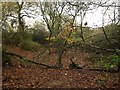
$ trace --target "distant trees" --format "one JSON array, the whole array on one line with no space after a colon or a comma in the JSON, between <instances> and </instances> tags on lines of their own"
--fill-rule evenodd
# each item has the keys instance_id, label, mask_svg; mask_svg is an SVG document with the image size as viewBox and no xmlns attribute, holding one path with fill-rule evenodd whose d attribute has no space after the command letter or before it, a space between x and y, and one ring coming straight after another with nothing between
<instances>
[{"instance_id":1,"label":"distant trees","mask_svg":"<svg viewBox=\"0 0 120 90\"><path fill-rule=\"evenodd\" d=\"M2 27L4 30L13 31L13 30L12 26L13 26L13 20L15 16L16 18L15 13L17 13L17 7L16 2L9 2L11 3L7 2L3 2L2 5L2 19L1 17L2 21ZM10 23L9 19L12 19L11 20L11 25L12 25L11 27L9 23L7 22L9 21ZM10 17L11 17L12 18L10 18Z\"/></svg>"}]
</instances>

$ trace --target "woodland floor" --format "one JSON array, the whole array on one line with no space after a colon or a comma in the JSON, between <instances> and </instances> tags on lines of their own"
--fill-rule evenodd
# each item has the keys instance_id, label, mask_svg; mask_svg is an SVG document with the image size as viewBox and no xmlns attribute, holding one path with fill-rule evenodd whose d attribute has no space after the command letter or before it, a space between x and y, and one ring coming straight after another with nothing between
<instances>
[{"instance_id":1,"label":"woodland floor","mask_svg":"<svg viewBox=\"0 0 120 90\"><path fill-rule=\"evenodd\" d=\"M8 66L2 68L2 87L5 88L120 88L120 80L119 75L120 77L120 72L114 73L107 72L101 71L97 71L74 69L59 70L57 69L48 69L43 67L39 65L25 63L18 58L16 56L12 62L12 66L8 65ZM86 52L80 51L79 50L76 54L76 60L75 62L86 68L89 68L93 66L92 62L90 62L89 57L90 54ZM7 50L16 54L18 54L22 56L24 56L28 59L33 60L36 56L37 58L37 53L28 51L22 50L20 48L13 46L7 46ZM55 52L49 55L50 54L47 54L43 55L40 60L36 60L36 62L45 63L43 64L51 65L55 65L57 58L57 53ZM64 64L64 68L68 68L68 65L71 63L70 60L69 60L72 55L74 55L72 50L68 50L66 55L65 55L63 60Z\"/></svg>"}]
</instances>

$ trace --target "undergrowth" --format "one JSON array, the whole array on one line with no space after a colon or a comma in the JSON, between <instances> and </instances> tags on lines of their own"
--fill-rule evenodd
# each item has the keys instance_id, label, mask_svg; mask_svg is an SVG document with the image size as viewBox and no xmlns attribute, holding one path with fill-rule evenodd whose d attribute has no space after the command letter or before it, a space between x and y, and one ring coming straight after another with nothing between
<instances>
[{"instance_id":1,"label":"undergrowth","mask_svg":"<svg viewBox=\"0 0 120 90\"><path fill-rule=\"evenodd\" d=\"M103 53L99 53L101 54L95 55L93 56L91 60L94 62L94 66L97 67L103 68L107 70L112 70L110 71L114 70L118 70L120 66L120 56L114 54L112 55L106 56L108 55L103 55Z\"/></svg>"}]
</instances>

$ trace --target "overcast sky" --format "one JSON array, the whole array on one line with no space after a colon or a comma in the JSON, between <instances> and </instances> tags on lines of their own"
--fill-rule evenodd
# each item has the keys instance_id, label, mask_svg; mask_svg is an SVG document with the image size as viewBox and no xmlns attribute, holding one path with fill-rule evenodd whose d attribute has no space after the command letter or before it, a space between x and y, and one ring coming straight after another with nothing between
<instances>
[{"instance_id":1,"label":"overcast sky","mask_svg":"<svg viewBox=\"0 0 120 90\"><path fill-rule=\"evenodd\" d=\"M102 25L103 15L104 11L105 13L106 7L99 7L99 8L92 10L88 11L85 17L84 22L87 22L89 24L86 26L93 27L101 27ZM109 23L111 23L111 19L115 18L114 17L113 15L114 11L113 13L114 7L110 7L112 8L109 8L109 11L108 9L104 18L105 22L104 20L105 24L106 25ZM41 16L37 16L35 19L29 18L25 18L25 20L28 25L33 25L36 20L39 21L43 18ZM118 15L117 16L118 11L116 7L116 17L115 15L116 19ZM80 18L78 16L77 18L77 22L80 22Z\"/></svg>"}]
</instances>

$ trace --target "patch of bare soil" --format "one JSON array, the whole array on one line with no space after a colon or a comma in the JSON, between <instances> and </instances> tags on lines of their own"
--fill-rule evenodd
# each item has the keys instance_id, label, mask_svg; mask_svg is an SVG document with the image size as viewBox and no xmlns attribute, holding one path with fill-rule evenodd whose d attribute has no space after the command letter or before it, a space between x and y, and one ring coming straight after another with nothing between
<instances>
[{"instance_id":1,"label":"patch of bare soil","mask_svg":"<svg viewBox=\"0 0 120 90\"><path fill-rule=\"evenodd\" d=\"M55 69L47 69L42 67L38 65L25 63L19 60L21 59L15 57L12 63L12 66L9 66L3 67L2 72L2 87L5 88L120 88L120 78L119 80L120 73L112 73L100 71L95 71L75 69L64 69L66 70L59 69L61 70ZM77 51L75 55L76 59L74 61L79 64L86 67L91 67L92 63L88 60L89 56L89 53ZM34 52L26 51L14 46L13 47L9 46L7 50L25 57L31 60L32 60L38 55ZM46 54L43 58L43 60L41 61L38 60L38 62L41 62L44 61L44 63L49 65L53 65L56 63L57 57L57 53L53 53L50 55ZM64 67L64 68L68 68L68 65L72 62L70 62L69 58L71 58L73 54L73 51L69 49L63 59Z\"/></svg>"}]
</instances>

